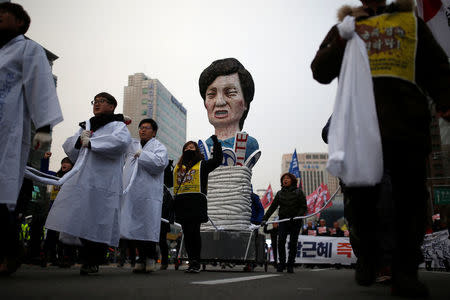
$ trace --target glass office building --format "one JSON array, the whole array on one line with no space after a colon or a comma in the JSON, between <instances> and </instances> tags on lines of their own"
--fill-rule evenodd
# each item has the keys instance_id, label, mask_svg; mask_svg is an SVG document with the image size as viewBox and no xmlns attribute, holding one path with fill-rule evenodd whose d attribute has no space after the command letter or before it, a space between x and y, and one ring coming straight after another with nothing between
<instances>
[{"instance_id":1,"label":"glass office building","mask_svg":"<svg viewBox=\"0 0 450 300\"><path fill-rule=\"evenodd\" d=\"M123 110L124 114L131 117L133 121L128 127L133 138L139 139L138 130L137 126L142 119L147 118L152 118L158 123L158 130L156 138L167 147L169 159L177 161L181 153L182 147L186 140L186 119L187 111L183 106L167 89L159 80L150 78L142 73L137 73L128 77L128 85L124 89L124 105Z\"/></svg>"}]
</instances>

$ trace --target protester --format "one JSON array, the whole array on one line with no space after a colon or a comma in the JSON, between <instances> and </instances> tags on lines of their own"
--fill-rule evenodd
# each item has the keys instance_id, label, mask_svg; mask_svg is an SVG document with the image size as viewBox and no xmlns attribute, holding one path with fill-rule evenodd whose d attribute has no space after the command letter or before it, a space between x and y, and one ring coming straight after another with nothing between
<instances>
[{"instance_id":1,"label":"protester","mask_svg":"<svg viewBox=\"0 0 450 300\"><path fill-rule=\"evenodd\" d=\"M272 203L263 218L263 222L261 224L264 226L267 221L277 208L279 207L279 218L282 219L291 218L291 220L286 222L281 222L279 225L278 249L279 253L279 262L277 268L277 272L283 272L286 267L286 249L285 247L287 235L290 237L289 248L289 253L287 263L287 272L293 273L294 264L297 251L297 245L298 237L302 224L302 220L293 220L294 217L302 216L307 212L306 198L302 190L297 188L297 180L293 174L289 173L286 173L282 175L280 180L282 189L276 194Z\"/></svg>"},{"instance_id":2,"label":"protester","mask_svg":"<svg viewBox=\"0 0 450 300\"><path fill-rule=\"evenodd\" d=\"M336 221L334 222L333 223L333 227L330 231L330 236L333 237L344 237L344 231L339 227L339 223Z\"/></svg>"},{"instance_id":3,"label":"protester","mask_svg":"<svg viewBox=\"0 0 450 300\"><path fill-rule=\"evenodd\" d=\"M339 75L347 41L354 32L345 28L352 28L352 18L343 19L349 15L356 18L354 29L366 44L370 63L379 66L372 69L373 89L382 143L384 170L388 170L392 181L392 193L395 237L395 241L392 264L393 295L412 297L418 297L429 295L426 286L418 280L418 265L422 260L420 249L424 234L427 190L425 186L426 158L430 150L430 115L427 98L422 91L427 92L434 102L439 116L449 119L450 97L448 86L450 79L450 69L446 55L436 42L423 21L414 16L412 1L396 1L387 6L385 0L362 0L362 6L357 8L346 7L339 11L339 19L344 22L332 28L321 45L311 65L314 78L321 83L329 83ZM358 234L360 244L355 277L356 282L361 285L371 285L375 280L377 257L376 249L377 219L378 186L372 187L352 188L348 195L352 208L353 225ZM377 38L382 34L390 34L392 29L393 47L387 46L378 47ZM401 60L403 68L395 68L385 62ZM404 55L407 51L411 56Z\"/></svg>"},{"instance_id":4,"label":"protester","mask_svg":"<svg viewBox=\"0 0 450 300\"><path fill-rule=\"evenodd\" d=\"M330 233L328 228L327 228L325 219L321 219L320 218L318 227L316 228L317 236L330 236Z\"/></svg>"},{"instance_id":5,"label":"protester","mask_svg":"<svg viewBox=\"0 0 450 300\"><path fill-rule=\"evenodd\" d=\"M63 120L51 69L43 48L32 40L25 39L24 35L28 30L30 23L30 17L21 5L5 2L0 4L0 86L7 91L0 92L0 134L1 138L0 147L0 204L0 234L3 240L0 247L0 275L8 275L15 272L20 265L19 254L18 226L14 210L22 184L24 172L30 146L30 129L32 121L37 130L33 143L36 148L48 146L51 142L51 129Z\"/></svg>"},{"instance_id":6,"label":"protester","mask_svg":"<svg viewBox=\"0 0 450 300\"><path fill-rule=\"evenodd\" d=\"M312 220L308 220L307 223L307 225L303 228L302 235L313 235L315 236L317 234L316 229L314 225Z\"/></svg>"},{"instance_id":7,"label":"protester","mask_svg":"<svg viewBox=\"0 0 450 300\"><path fill-rule=\"evenodd\" d=\"M164 170L168 164L167 151L166 147L155 138L158 130L158 124L152 119L148 118L140 121L139 126L139 131L140 141L134 138L127 151L123 177L123 182L124 188L130 185L129 190L124 196L122 202L120 216L120 229L121 237L130 240L134 240L139 254L139 258L136 262L133 272L152 272L156 270L156 245L159 240L163 197L164 175ZM137 163L137 170L134 181L131 182L134 169Z\"/></svg>"},{"instance_id":8,"label":"protester","mask_svg":"<svg viewBox=\"0 0 450 300\"><path fill-rule=\"evenodd\" d=\"M86 275L98 272L98 267L104 260L108 244L117 248L119 240L119 211L122 194L122 168L124 164L124 155L131 140L130 134L124 122L124 115L114 113L117 103L116 99L105 91L96 95L92 101L94 117L90 118L89 123L84 122L80 123L80 128L75 135L67 139L63 147L71 161L75 161L75 167L79 166L80 170L65 182L57 196L46 221L46 228L80 238L82 245L79 253L83 263L80 270L80 275ZM80 162L76 161L80 157Z\"/></svg>"},{"instance_id":9,"label":"protester","mask_svg":"<svg viewBox=\"0 0 450 300\"><path fill-rule=\"evenodd\" d=\"M277 268L278 264L277 265L278 252L277 248L278 242L278 223L272 223L272 228L270 229L268 229L268 225L266 223L263 227L264 234L265 233L270 234L271 242L271 246L274 262L274 267ZM279 219L276 216L275 221Z\"/></svg>"},{"instance_id":10,"label":"protester","mask_svg":"<svg viewBox=\"0 0 450 300\"><path fill-rule=\"evenodd\" d=\"M43 249L44 255L42 263L42 267L46 265L49 260L52 265L57 265L60 267L69 267L75 263L75 247L70 245L65 245L59 241L59 235L56 231L48 229L47 231ZM53 174L60 178L61 178L73 168L73 164L67 156L61 160L61 167L57 172L49 171L49 164L52 153L48 151L41 161L41 171L48 174L53 175ZM49 209L50 210L60 189L60 186L51 186Z\"/></svg>"},{"instance_id":11,"label":"protester","mask_svg":"<svg viewBox=\"0 0 450 300\"><path fill-rule=\"evenodd\" d=\"M174 172L174 191L175 195L174 199L176 220L182 225L184 240L189 261L189 266L186 273L200 273L200 267L201 240L200 231L200 224L208 221L207 208L207 188L208 174L220 165L223 159L222 148L216 136L212 134L211 139L214 141L212 158L204 161L196 142L190 141L185 143L182 150L182 155L175 167Z\"/></svg>"}]
</instances>

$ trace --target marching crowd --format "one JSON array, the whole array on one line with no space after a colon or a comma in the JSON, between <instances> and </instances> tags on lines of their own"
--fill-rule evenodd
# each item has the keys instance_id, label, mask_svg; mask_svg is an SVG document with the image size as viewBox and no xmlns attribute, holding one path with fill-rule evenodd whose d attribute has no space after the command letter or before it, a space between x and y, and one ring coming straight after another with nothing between
<instances>
[{"instance_id":1,"label":"marching crowd","mask_svg":"<svg viewBox=\"0 0 450 300\"><path fill-rule=\"evenodd\" d=\"M9 275L15 272L22 262L23 248L19 238L20 219L31 209L30 252L32 257L42 250L46 253L60 251L60 257L73 257L75 249L79 249L80 275L97 273L109 246L138 249L139 257L133 269L134 273L155 271L156 246L168 243L159 238L166 235L168 227L160 221L166 213L168 222L180 222L189 259L188 273L200 273L201 224L208 220L206 198L208 174L221 164L223 156L220 136L212 135L208 141L213 150L210 159L204 158L196 141L187 142L172 170L169 164L166 147L156 139L158 124L152 119L139 120L139 139L132 139L127 126L131 120L115 112L117 101L112 95L103 91L92 98L93 116L80 124L78 130L62 145L67 156L61 162L61 170L49 177L48 163L51 153L42 154L43 164L39 175L26 167L30 149L48 151L53 127L63 120L51 70L44 51L37 43L24 37L30 25L30 18L21 6L13 3L0 3L0 225L2 241L0 248L0 275ZM437 115L450 120L450 70L447 57L423 21L414 15L411 1L395 1L387 6L385 0L362 0L362 7L345 7L339 13L340 24L332 27L322 43L311 65L313 78L326 85L346 71L346 46L360 36L366 44L370 61L383 50L387 60L394 50L378 49L372 38L390 26L396 30L398 47L407 47L414 55L402 58L405 69L373 69L369 80L372 84L382 144L384 169L382 182L374 186L352 186L344 184L345 216L348 221L350 239L357 259L355 281L362 286L374 284L378 265L387 263L392 271L392 294L402 296L426 296L429 289L418 279L418 265L422 260L420 248L424 235L427 192L425 187L426 157L430 150L430 116L426 94L434 101ZM281 219L292 219L276 225L278 240L271 245L278 245L277 270L292 273L297 249L296 242L289 243L287 258L285 246L288 234L291 241L297 241L303 222L294 218L306 215L306 200L294 175L287 173L280 178L281 188L259 224L264 227L277 208ZM241 75L248 71L234 58L215 62L201 75L200 90L209 114L212 105L223 105L243 92L245 113L236 118L241 129L254 93L253 80L243 83ZM336 223L329 229L321 219L316 227L308 221L302 234L322 236L340 236L345 235ZM53 189L51 207L42 207L38 203L49 181L58 187ZM380 223L390 225L392 240L379 238ZM45 184L34 184L23 176L38 176ZM163 207L164 198L170 199L168 189L173 186L174 200ZM242 87L225 88L231 80L241 80ZM40 247L43 226L48 230L44 247ZM390 250L389 262L383 257L384 245ZM332 116L329 126L333 129L337 121ZM385 206L387 196L391 201Z\"/></svg>"}]
</instances>

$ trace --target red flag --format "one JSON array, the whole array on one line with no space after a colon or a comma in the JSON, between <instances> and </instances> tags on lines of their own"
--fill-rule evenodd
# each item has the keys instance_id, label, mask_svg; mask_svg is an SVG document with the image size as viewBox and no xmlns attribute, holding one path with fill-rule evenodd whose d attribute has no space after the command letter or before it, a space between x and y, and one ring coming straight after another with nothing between
<instances>
[{"instance_id":1,"label":"red flag","mask_svg":"<svg viewBox=\"0 0 450 300\"><path fill-rule=\"evenodd\" d=\"M265 210L268 206L269 207L273 200L273 193L270 183L269 186L264 195L260 200L263 207Z\"/></svg>"},{"instance_id":2,"label":"red flag","mask_svg":"<svg viewBox=\"0 0 450 300\"><path fill-rule=\"evenodd\" d=\"M318 211L323 207L324 203L330 199L330 193L329 193L327 185L323 184L321 184L317 189L308 196L306 197L307 199L308 214L310 214L314 213ZM333 202L330 202L327 206L327 208L331 206ZM316 215L319 219L320 213Z\"/></svg>"},{"instance_id":3,"label":"red flag","mask_svg":"<svg viewBox=\"0 0 450 300\"><path fill-rule=\"evenodd\" d=\"M423 19L433 34L434 37L444 50L449 58L450 56L450 0L417 0L417 8L419 17Z\"/></svg>"}]
</instances>

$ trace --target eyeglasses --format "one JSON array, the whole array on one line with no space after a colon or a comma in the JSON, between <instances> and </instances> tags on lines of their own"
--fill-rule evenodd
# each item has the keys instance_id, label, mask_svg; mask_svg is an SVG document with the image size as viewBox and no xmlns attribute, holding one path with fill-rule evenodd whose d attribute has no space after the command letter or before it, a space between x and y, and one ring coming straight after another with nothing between
<instances>
[{"instance_id":1,"label":"eyeglasses","mask_svg":"<svg viewBox=\"0 0 450 300\"><path fill-rule=\"evenodd\" d=\"M109 103L108 100L104 99L95 99L97 100L93 100L89 103L91 103L91 105L100 104L105 103L103 102Z\"/></svg>"},{"instance_id":2,"label":"eyeglasses","mask_svg":"<svg viewBox=\"0 0 450 300\"><path fill-rule=\"evenodd\" d=\"M141 126L140 125L139 130L152 130L152 127L150 126Z\"/></svg>"}]
</instances>

